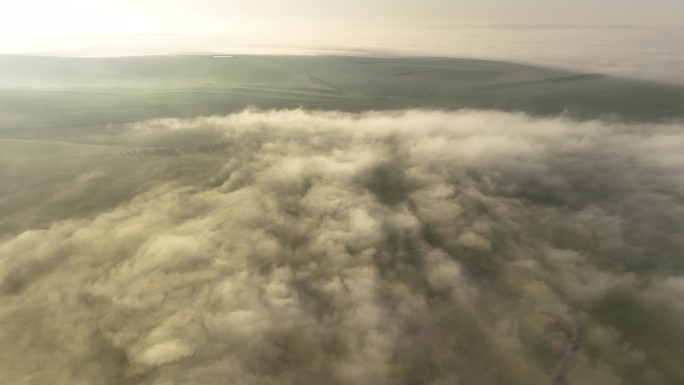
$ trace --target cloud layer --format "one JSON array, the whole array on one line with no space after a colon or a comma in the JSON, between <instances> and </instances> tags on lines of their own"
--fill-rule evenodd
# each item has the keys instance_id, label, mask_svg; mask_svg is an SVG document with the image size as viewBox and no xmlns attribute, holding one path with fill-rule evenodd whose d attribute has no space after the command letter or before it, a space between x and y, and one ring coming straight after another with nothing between
<instances>
[{"instance_id":1,"label":"cloud layer","mask_svg":"<svg viewBox=\"0 0 684 385\"><path fill-rule=\"evenodd\" d=\"M0 240L0 342L0 380L16 384L415 384L673 384L683 380L684 263L680 260L684 241L684 136L679 125L620 125L607 122L577 122L489 112L408 111L356 114L249 110L235 115L187 120L164 119L114 127L108 135L90 138L100 142L175 148L178 155L123 157L119 166L62 177L46 190L51 199L23 203L29 219L8 223ZM58 210L66 202L79 202L80 211ZM25 185L20 181L7 194L7 204ZM117 187L124 191L114 199L109 192Z\"/></svg>"}]
</instances>

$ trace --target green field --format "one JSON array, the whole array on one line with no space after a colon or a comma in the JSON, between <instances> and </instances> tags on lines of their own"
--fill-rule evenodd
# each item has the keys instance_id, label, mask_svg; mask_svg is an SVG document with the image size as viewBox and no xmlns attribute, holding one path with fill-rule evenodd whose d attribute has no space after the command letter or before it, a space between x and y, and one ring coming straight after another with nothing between
<instances>
[{"instance_id":1,"label":"green field","mask_svg":"<svg viewBox=\"0 0 684 385\"><path fill-rule=\"evenodd\" d=\"M465 59L421 58L384 59L335 56L238 56L226 58L195 55L176 56L109 58L69 58L14 56L0 56L0 137L59 140L75 140L83 134L105 129L105 125L161 117L189 117L237 112L250 105L259 108L298 108L353 111L413 108L434 108L453 109L468 108L518 111L536 115L552 115L563 114L580 119L610 116L616 120L657 121L684 116L684 88L591 74L583 74L511 63Z\"/></svg>"},{"instance_id":2,"label":"green field","mask_svg":"<svg viewBox=\"0 0 684 385\"><path fill-rule=\"evenodd\" d=\"M208 182L198 177L221 167L225 159L217 155L187 151L179 156L161 156L151 154L155 150L138 147L106 146L30 140L0 140L0 223L0 238L31 228L48 228L54 221L85 217L114 207L154 187L168 183L177 185L200 186Z\"/></svg>"},{"instance_id":3,"label":"green field","mask_svg":"<svg viewBox=\"0 0 684 385\"><path fill-rule=\"evenodd\" d=\"M65 158L98 157L105 156L120 155L129 151L134 151L139 149L134 147L126 147L99 145L80 144L64 142L52 141L9 139L0 139L0 161L23 160L51 160Z\"/></svg>"}]
</instances>

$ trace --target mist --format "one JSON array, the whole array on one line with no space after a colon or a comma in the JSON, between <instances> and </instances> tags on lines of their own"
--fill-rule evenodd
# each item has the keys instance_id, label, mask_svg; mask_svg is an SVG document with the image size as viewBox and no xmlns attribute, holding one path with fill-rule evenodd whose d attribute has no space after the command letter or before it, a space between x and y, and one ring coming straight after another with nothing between
<instances>
[{"instance_id":1,"label":"mist","mask_svg":"<svg viewBox=\"0 0 684 385\"><path fill-rule=\"evenodd\" d=\"M231 33L141 33L125 35L85 36L64 35L10 36L0 42L0 54L35 54L57 56L84 56L89 57L184 54L196 53L312 55L325 55L334 54L377 57L417 56L486 59L507 61L588 73L595 73L654 81L666 84L684 84L684 37L684 26L641 26L602 24L529 24L499 23L463 24L433 23L412 25L371 23L361 24L350 30L347 24L315 24L300 22L286 24L274 29L271 20L247 25L235 24Z\"/></svg>"},{"instance_id":2,"label":"mist","mask_svg":"<svg viewBox=\"0 0 684 385\"><path fill-rule=\"evenodd\" d=\"M94 158L27 159L1 162L0 234L0 370L2 382L17 384L303 384L673 384L683 381L684 264L681 259L684 240L684 137L680 124L630 124L599 120L579 122L563 118L538 118L504 112L411 110L359 113L251 109L237 114L189 119L164 119L110 125L107 131L88 136L88 143L122 146L120 152L101 162Z\"/></svg>"}]
</instances>

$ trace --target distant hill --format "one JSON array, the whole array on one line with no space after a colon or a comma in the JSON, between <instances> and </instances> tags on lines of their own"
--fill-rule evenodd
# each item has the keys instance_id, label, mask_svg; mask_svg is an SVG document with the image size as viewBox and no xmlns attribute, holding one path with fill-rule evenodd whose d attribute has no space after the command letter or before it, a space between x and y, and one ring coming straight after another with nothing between
<instances>
[{"instance_id":1,"label":"distant hill","mask_svg":"<svg viewBox=\"0 0 684 385\"><path fill-rule=\"evenodd\" d=\"M412 108L470 108L518 111L534 115L551 115L562 114L579 119L590 119L605 116L627 121L657 121L684 117L684 87L679 87L592 74L579 74L558 70L504 62L464 59L430 58L371 58L336 56L266 56L193 55L109 58L75 58L16 56L0 56L0 137L44 139L71 137L85 131L99 130L106 124L161 117L188 117L236 112L250 106L261 108L298 108L355 111Z\"/></svg>"}]
</instances>

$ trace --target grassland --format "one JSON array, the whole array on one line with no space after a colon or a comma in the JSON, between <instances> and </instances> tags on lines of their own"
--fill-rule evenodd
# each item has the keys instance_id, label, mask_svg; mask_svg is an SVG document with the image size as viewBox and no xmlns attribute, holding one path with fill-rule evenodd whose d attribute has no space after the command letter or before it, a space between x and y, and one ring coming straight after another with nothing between
<instances>
[{"instance_id":1,"label":"grassland","mask_svg":"<svg viewBox=\"0 0 684 385\"><path fill-rule=\"evenodd\" d=\"M684 88L590 74L582 74L510 63L464 59L418 58L385 59L330 56L238 56L226 58L196 55L122 58L58 58L15 56L0 56L0 138L74 140L86 132L101 130L110 124L160 117L188 117L236 112L250 106L261 108L298 108L352 111L394 109L417 107L455 109L464 108L495 109L541 115L566 114L581 119L609 116L623 120L652 121L684 117Z\"/></svg>"},{"instance_id":2,"label":"grassland","mask_svg":"<svg viewBox=\"0 0 684 385\"><path fill-rule=\"evenodd\" d=\"M140 150L139 148L98 145L80 144L64 142L33 140L7 139L0 139L0 161L25 160L52 160L66 158L73 158L92 157L120 155L130 151Z\"/></svg>"}]
</instances>

